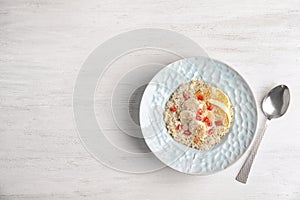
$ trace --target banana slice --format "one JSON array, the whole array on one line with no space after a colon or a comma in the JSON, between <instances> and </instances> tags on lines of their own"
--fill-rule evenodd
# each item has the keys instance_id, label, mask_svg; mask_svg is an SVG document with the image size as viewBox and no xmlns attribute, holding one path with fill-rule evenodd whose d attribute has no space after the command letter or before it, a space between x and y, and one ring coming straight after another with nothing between
<instances>
[{"instance_id":1,"label":"banana slice","mask_svg":"<svg viewBox=\"0 0 300 200\"><path fill-rule=\"evenodd\" d=\"M198 136L202 140L207 136L206 131L207 133L207 126L202 122L194 119L190 122L189 126L189 130L194 134Z\"/></svg>"},{"instance_id":2,"label":"banana slice","mask_svg":"<svg viewBox=\"0 0 300 200\"><path fill-rule=\"evenodd\" d=\"M183 110L182 113L181 111L179 117L182 124L184 124L189 123L194 117L195 119L195 113L191 111L187 110Z\"/></svg>"},{"instance_id":3,"label":"banana slice","mask_svg":"<svg viewBox=\"0 0 300 200\"><path fill-rule=\"evenodd\" d=\"M193 98L190 98L184 102L182 106L182 110L196 111L198 107L198 102L197 100Z\"/></svg>"}]
</instances>

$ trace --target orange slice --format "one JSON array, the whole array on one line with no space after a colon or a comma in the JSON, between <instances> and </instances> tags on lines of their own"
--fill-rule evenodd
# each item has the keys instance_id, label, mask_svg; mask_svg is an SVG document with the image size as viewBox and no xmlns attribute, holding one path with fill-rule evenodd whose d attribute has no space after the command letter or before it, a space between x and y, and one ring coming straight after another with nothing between
<instances>
[{"instance_id":1,"label":"orange slice","mask_svg":"<svg viewBox=\"0 0 300 200\"><path fill-rule=\"evenodd\" d=\"M229 108L230 104L229 98L219 89L217 88L215 88L215 92L214 90L211 95L211 99L215 100L225 105L225 107Z\"/></svg>"},{"instance_id":2,"label":"orange slice","mask_svg":"<svg viewBox=\"0 0 300 200\"><path fill-rule=\"evenodd\" d=\"M214 115L215 113L215 118L221 119L222 121L223 126L228 128L230 124L231 118L231 116L226 113L223 109L217 106L215 106Z\"/></svg>"}]
</instances>

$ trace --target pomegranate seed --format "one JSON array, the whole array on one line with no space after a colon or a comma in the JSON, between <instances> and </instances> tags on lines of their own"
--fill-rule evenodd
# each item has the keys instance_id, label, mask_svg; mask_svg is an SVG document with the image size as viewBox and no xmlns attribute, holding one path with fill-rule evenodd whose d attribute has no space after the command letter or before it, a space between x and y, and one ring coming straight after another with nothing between
<instances>
[{"instance_id":1,"label":"pomegranate seed","mask_svg":"<svg viewBox=\"0 0 300 200\"><path fill-rule=\"evenodd\" d=\"M180 124L178 125L177 125L176 129L178 130L182 130L182 125Z\"/></svg>"},{"instance_id":2,"label":"pomegranate seed","mask_svg":"<svg viewBox=\"0 0 300 200\"><path fill-rule=\"evenodd\" d=\"M197 114L202 115L202 109L198 109L197 112Z\"/></svg>"},{"instance_id":3,"label":"pomegranate seed","mask_svg":"<svg viewBox=\"0 0 300 200\"><path fill-rule=\"evenodd\" d=\"M200 115L197 115L196 118L196 120L201 121L202 119Z\"/></svg>"},{"instance_id":4,"label":"pomegranate seed","mask_svg":"<svg viewBox=\"0 0 300 200\"><path fill-rule=\"evenodd\" d=\"M197 98L197 99L202 101L204 99L202 95L198 95Z\"/></svg>"},{"instance_id":5,"label":"pomegranate seed","mask_svg":"<svg viewBox=\"0 0 300 200\"><path fill-rule=\"evenodd\" d=\"M210 105L206 108L210 111L214 108L212 107L214 106Z\"/></svg>"},{"instance_id":6,"label":"pomegranate seed","mask_svg":"<svg viewBox=\"0 0 300 200\"><path fill-rule=\"evenodd\" d=\"M211 121L208 121L207 124L208 126L212 126L212 125Z\"/></svg>"},{"instance_id":7,"label":"pomegranate seed","mask_svg":"<svg viewBox=\"0 0 300 200\"><path fill-rule=\"evenodd\" d=\"M207 125L209 126L213 125L212 124L208 117L205 117L203 121L206 122Z\"/></svg>"},{"instance_id":8,"label":"pomegranate seed","mask_svg":"<svg viewBox=\"0 0 300 200\"><path fill-rule=\"evenodd\" d=\"M208 122L209 120L208 116L207 118L206 116L203 120L204 122Z\"/></svg>"},{"instance_id":9,"label":"pomegranate seed","mask_svg":"<svg viewBox=\"0 0 300 200\"><path fill-rule=\"evenodd\" d=\"M222 121L215 121L215 125L218 126L222 126L223 125Z\"/></svg>"},{"instance_id":10,"label":"pomegranate seed","mask_svg":"<svg viewBox=\"0 0 300 200\"><path fill-rule=\"evenodd\" d=\"M209 129L208 132L209 135L213 134L214 130L213 129Z\"/></svg>"},{"instance_id":11,"label":"pomegranate seed","mask_svg":"<svg viewBox=\"0 0 300 200\"><path fill-rule=\"evenodd\" d=\"M184 133L186 135L190 135L192 133L188 130L185 130Z\"/></svg>"},{"instance_id":12,"label":"pomegranate seed","mask_svg":"<svg viewBox=\"0 0 300 200\"><path fill-rule=\"evenodd\" d=\"M188 93L184 93L183 96L185 100L189 99L190 97Z\"/></svg>"},{"instance_id":13,"label":"pomegranate seed","mask_svg":"<svg viewBox=\"0 0 300 200\"><path fill-rule=\"evenodd\" d=\"M177 110L175 106L172 106L170 109L171 112L176 112L176 110Z\"/></svg>"}]
</instances>

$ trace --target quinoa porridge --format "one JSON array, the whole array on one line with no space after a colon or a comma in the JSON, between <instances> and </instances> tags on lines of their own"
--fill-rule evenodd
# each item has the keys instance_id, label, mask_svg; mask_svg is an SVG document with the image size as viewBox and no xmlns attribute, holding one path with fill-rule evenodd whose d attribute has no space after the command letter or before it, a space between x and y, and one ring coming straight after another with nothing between
<instances>
[{"instance_id":1,"label":"quinoa porridge","mask_svg":"<svg viewBox=\"0 0 300 200\"><path fill-rule=\"evenodd\" d=\"M168 132L174 139L175 141L199 150L207 150L214 146L215 144L220 143L222 137L228 133L233 119L233 111L231 103L228 97L219 89L199 80L194 80L188 83L185 83L179 86L167 102L165 107L164 118Z\"/></svg>"}]
</instances>

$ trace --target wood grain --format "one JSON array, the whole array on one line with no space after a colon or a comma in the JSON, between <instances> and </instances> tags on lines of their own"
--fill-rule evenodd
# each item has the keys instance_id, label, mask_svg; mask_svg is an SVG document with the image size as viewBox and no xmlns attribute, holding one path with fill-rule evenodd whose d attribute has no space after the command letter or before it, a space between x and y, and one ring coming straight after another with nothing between
<instances>
[{"instance_id":1,"label":"wood grain","mask_svg":"<svg viewBox=\"0 0 300 200\"><path fill-rule=\"evenodd\" d=\"M186 199L210 199L237 200L244 199L295 200L300 199L300 144L300 126L298 118L300 97L300 4L299 0L271 1L205 0L201 1L191 0L186 1L162 0L155 1L121 0L84 1L32 0L0 0L0 199L6 200L19 199ZM201 177L184 175L167 168L150 174L136 175L118 172L104 166L91 157L82 146L75 130L72 107L72 92L77 75L83 62L94 48L111 37L122 32L145 27L163 28L179 32L194 40L202 46L210 56L226 63L233 67L247 80L259 102L267 90L277 84L283 83L288 85L291 90L292 100L289 111L282 119L272 121L266 132L251 172L248 185L242 185L234 180L244 158L224 171L210 176ZM132 55L132 60L139 58Z\"/></svg>"}]
</instances>

